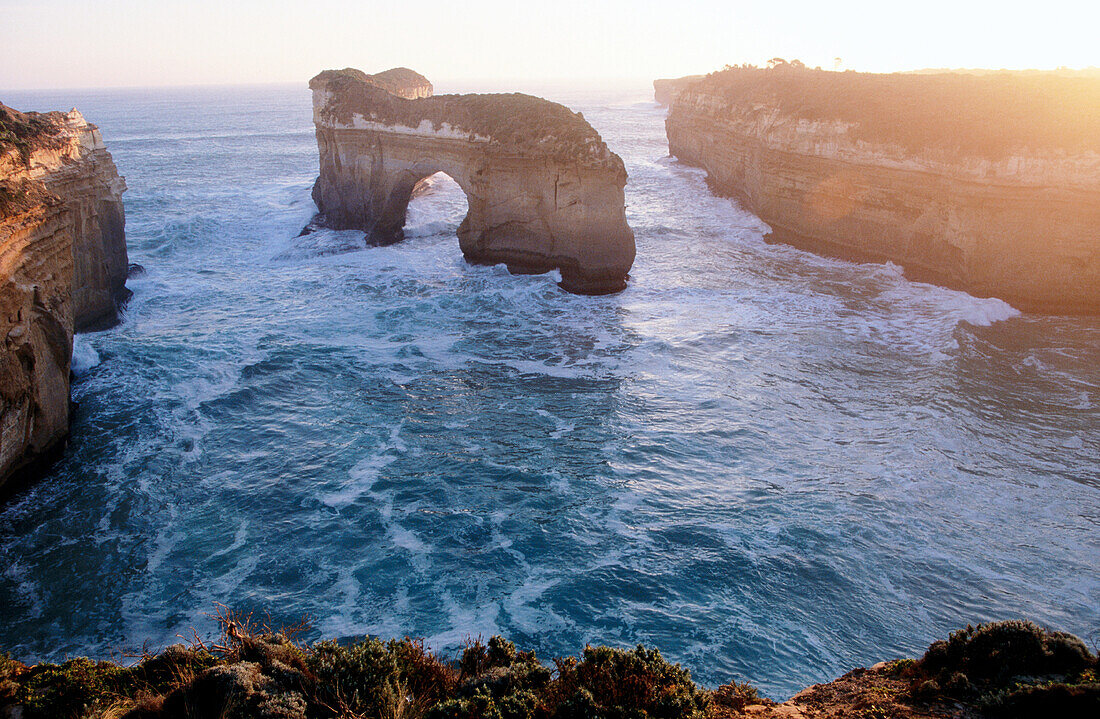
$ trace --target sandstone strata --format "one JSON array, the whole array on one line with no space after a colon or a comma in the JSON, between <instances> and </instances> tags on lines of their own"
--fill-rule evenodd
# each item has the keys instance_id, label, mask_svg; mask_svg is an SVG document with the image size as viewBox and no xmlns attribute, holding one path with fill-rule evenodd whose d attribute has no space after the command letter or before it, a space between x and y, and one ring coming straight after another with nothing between
<instances>
[{"instance_id":1,"label":"sandstone strata","mask_svg":"<svg viewBox=\"0 0 1100 719\"><path fill-rule=\"evenodd\" d=\"M126 251L121 193L126 189L96 127L86 122L79 113L19 113L0 104L0 328L6 347L0 358L0 485L18 470L56 451L68 433L70 363L73 331L108 326L117 321L118 303L125 299Z\"/></svg>"},{"instance_id":2,"label":"sandstone strata","mask_svg":"<svg viewBox=\"0 0 1100 719\"><path fill-rule=\"evenodd\" d=\"M523 94L433 96L410 100L395 94L375 78L353 70L323 72L311 81L321 171L313 193L324 226L365 231L369 244L382 245L402 240L407 205L417 183L438 171L450 175L467 194L469 211L458 231L460 248L470 263L505 264L514 272L543 272L559 268L565 290L598 295L623 289L635 255L634 237L625 220L624 201L625 169L620 158L611 151L583 117L558 104Z\"/></svg>"},{"instance_id":3,"label":"sandstone strata","mask_svg":"<svg viewBox=\"0 0 1100 719\"><path fill-rule=\"evenodd\" d=\"M1100 82L1094 79L1056 77L871 75L777 68L772 70L736 68L712 75L686 88L673 102L666 123L670 154L705 169L714 191L735 198L772 227L769 239L845 258L898 263L910 277L985 296L997 296L1026 311L1100 314Z\"/></svg>"}]
</instances>

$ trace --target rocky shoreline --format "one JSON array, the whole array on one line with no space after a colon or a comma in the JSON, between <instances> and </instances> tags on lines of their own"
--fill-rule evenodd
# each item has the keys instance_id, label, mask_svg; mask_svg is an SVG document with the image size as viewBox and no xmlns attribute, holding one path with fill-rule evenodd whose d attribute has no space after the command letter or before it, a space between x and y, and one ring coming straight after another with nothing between
<instances>
[{"instance_id":1,"label":"rocky shoreline","mask_svg":"<svg viewBox=\"0 0 1100 719\"><path fill-rule=\"evenodd\" d=\"M0 489L19 472L32 472L56 458L68 434L70 365L74 332L104 329L117 323L119 307L129 296L125 284L128 264L124 231L125 219L121 197L126 188L96 126L88 123L78 112L22 113L0 104L0 330L5 338L5 351L0 362Z\"/></svg>"},{"instance_id":2,"label":"rocky shoreline","mask_svg":"<svg viewBox=\"0 0 1100 719\"><path fill-rule=\"evenodd\" d=\"M712 690L696 686L686 668L666 662L658 650L639 646L631 650L587 646L581 654L545 662L500 637L469 641L460 656L452 660L432 653L418 640L301 643L296 638L306 625L277 630L222 608L217 615L223 635L211 643L197 637L154 654L143 652L129 665L80 658L28 666L0 654L0 717L28 719L80 717L87 719L182 719L192 717L231 719L292 719L369 717L373 719L728 719L747 717L806 719L833 717L916 719L999 717L1084 717L1100 710L1097 656L1077 637L1017 620L964 628L933 644L921 658L884 662L807 689L780 703L763 697L749 684L735 681Z\"/></svg>"},{"instance_id":3,"label":"rocky shoreline","mask_svg":"<svg viewBox=\"0 0 1100 719\"><path fill-rule=\"evenodd\" d=\"M1100 108L1100 80L1051 76L878 75L828 72L781 64L773 68L728 68L678 88L665 121L671 156L706 170L713 191L735 199L771 226L770 240L850 260L899 263L911 278L1000 299L1028 312L1100 315Z\"/></svg>"}]
</instances>

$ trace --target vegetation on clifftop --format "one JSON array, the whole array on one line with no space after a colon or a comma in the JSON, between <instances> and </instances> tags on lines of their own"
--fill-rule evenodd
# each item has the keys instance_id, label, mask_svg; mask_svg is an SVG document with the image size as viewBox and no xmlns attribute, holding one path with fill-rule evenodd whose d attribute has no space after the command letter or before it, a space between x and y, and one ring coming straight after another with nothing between
<instances>
[{"instance_id":1,"label":"vegetation on clifftop","mask_svg":"<svg viewBox=\"0 0 1100 719\"><path fill-rule=\"evenodd\" d=\"M560 104L522 93L445 95L409 100L396 96L355 75L360 71L347 69L339 71L325 71L311 80L311 89L324 84L333 95L321 112L327 122L350 125L356 116L386 125L418 128L426 119L437 132L447 125L457 131L490 138L492 143L510 152L547 157L567 161L597 164L615 164L622 169L622 161L610 152L598 133L583 117Z\"/></svg>"},{"instance_id":2,"label":"vegetation on clifftop","mask_svg":"<svg viewBox=\"0 0 1100 719\"><path fill-rule=\"evenodd\" d=\"M428 651L421 641L364 639L347 645L328 640L308 647L294 639L301 627L274 631L237 614L222 612L218 616L224 636L210 645L196 638L190 646L174 645L131 666L81 659L30 666L0 655L0 715L39 719L105 718L118 719L260 718L265 719L721 719L744 716L802 716L823 706L852 717L1019 716L1082 716L1100 706L1097 659L1077 638L1021 622L995 623L953 633L948 641L934 643L922 659L897 661L879 670L857 670L834 683L814 688L819 694L780 705L760 697L750 685L732 683L711 691L696 687L687 670L666 661L656 649L586 647L580 656L544 662L499 637L469 643L458 659L450 662Z\"/></svg>"},{"instance_id":3,"label":"vegetation on clifftop","mask_svg":"<svg viewBox=\"0 0 1100 719\"><path fill-rule=\"evenodd\" d=\"M57 135L61 113L22 113L0 103L0 174L11 170L11 151L15 150L19 154L14 167L18 173L28 162L33 149L60 144ZM0 176L0 219L10 217L43 204L55 204L60 201L39 183L30 181L25 178L13 179L8 176Z\"/></svg>"},{"instance_id":4,"label":"vegetation on clifftop","mask_svg":"<svg viewBox=\"0 0 1100 719\"><path fill-rule=\"evenodd\" d=\"M26 163L32 150L56 142L55 136L58 130L61 113L25 113L17 111L0 102L0 156L14 148L20 153L22 161Z\"/></svg>"},{"instance_id":5,"label":"vegetation on clifftop","mask_svg":"<svg viewBox=\"0 0 1100 719\"><path fill-rule=\"evenodd\" d=\"M956 73L930 74L831 72L807 68L799 62L773 61L775 66L766 69L749 66L730 67L710 74L690 87L690 92L722 98L730 107L742 109L771 108L802 119L854 123L853 136L871 142L895 143L914 151L937 148L983 157L1000 157L1020 151L1100 152L1100 77L1005 72L982 75Z\"/></svg>"}]
</instances>

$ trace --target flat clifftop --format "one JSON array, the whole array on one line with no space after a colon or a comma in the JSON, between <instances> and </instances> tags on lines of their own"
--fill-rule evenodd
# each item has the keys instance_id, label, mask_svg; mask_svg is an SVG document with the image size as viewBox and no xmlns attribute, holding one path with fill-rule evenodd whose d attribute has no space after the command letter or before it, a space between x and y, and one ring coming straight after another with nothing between
<instances>
[{"instance_id":1,"label":"flat clifftop","mask_svg":"<svg viewBox=\"0 0 1100 719\"><path fill-rule=\"evenodd\" d=\"M223 636L208 644L196 635L190 646L176 644L129 666L83 659L27 666L0 653L0 715L33 719L65 717L141 719L185 719L189 717L220 717L227 719L323 719L346 717L422 719L731 719L738 717L801 719L979 719L983 717L1097 717L1100 706L1097 659L1080 639L1024 622L1002 622L967 628L933 644L919 660L899 660L853 671L830 683L813 686L781 704L762 697L751 684L732 682L711 690L696 686L688 670L665 660L659 651L641 646L631 649L586 646L580 654L544 661L499 636L470 642L455 660L432 653L421 641L364 639L352 642L323 641L309 646L295 639L305 625L275 631L243 615L222 610L217 616Z\"/></svg>"},{"instance_id":2,"label":"flat clifftop","mask_svg":"<svg viewBox=\"0 0 1100 719\"><path fill-rule=\"evenodd\" d=\"M784 64L771 69L728 68L689 85L673 101L665 124L672 156L705 169L713 192L734 198L770 226L768 239L847 260L898 263L910 279L934 283L983 297L998 297L1027 312L1100 315L1100 78L1034 74L944 75L835 73Z\"/></svg>"},{"instance_id":3,"label":"flat clifftop","mask_svg":"<svg viewBox=\"0 0 1100 719\"><path fill-rule=\"evenodd\" d=\"M1043 153L1100 153L1100 76L1002 72L979 75L958 73L927 74L909 73L883 74L813 70L791 65L780 65L773 68L733 67L707 75L692 85L689 94L708 100L710 112L718 116L748 111L759 113L773 110L785 116L811 121L847 123L853 138L869 142L895 144L914 152L945 149L956 155L997 159L1016 154Z\"/></svg>"},{"instance_id":4,"label":"flat clifftop","mask_svg":"<svg viewBox=\"0 0 1100 719\"><path fill-rule=\"evenodd\" d=\"M522 93L495 94L438 95L410 100L394 95L359 71L324 71L309 82L315 93L315 121L326 126L354 128L357 122L446 134L492 145L499 149L514 153L580 162L591 165L622 168L622 160L609 150L599 134L582 116L557 103Z\"/></svg>"},{"instance_id":5,"label":"flat clifftop","mask_svg":"<svg viewBox=\"0 0 1100 719\"><path fill-rule=\"evenodd\" d=\"M59 112L41 113L23 113L0 103L0 159L0 169L11 173L11 168L18 162L26 166L33 151L43 149L57 149L65 142L59 135L63 129L65 115Z\"/></svg>"}]
</instances>

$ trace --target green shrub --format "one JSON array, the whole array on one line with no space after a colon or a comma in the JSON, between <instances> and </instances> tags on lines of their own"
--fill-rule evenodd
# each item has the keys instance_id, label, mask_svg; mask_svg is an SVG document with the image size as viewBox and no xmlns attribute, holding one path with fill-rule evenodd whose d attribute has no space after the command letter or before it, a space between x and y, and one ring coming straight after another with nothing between
<instances>
[{"instance_id":1,"label":"green shrub","mask_svg":"<svg viewBox=\"0 0 1100 719\"><path fill-rule=\"evenodd\" d=\"M119 676L119 681L137 691L145 691L152 694L165 694L178 687L191 681L194 677L214 666L218 660L206 650L188 648L180 643L168 647L158 654L147 657L141 662L130 667L123 668Z\"/></svg>"},{"instance_id":2,"label":"green shrub","mask_svg":"<svg viewBox=\"0 0 1100 719\"><path fill-rule=\"evenodd\" d=\"M489 667L506 667L511 666L517 655L515 644L497 635L495 635L490 638L488 645L487 658Z\"/></svg>"},{"instance_id":3,"label":"green shrub","mask_svg":"<svg viewBox=\"0 0 1100 719\"><path fill-rule=\"evenodd\" d=\"M736 711L741 711L747 706L764 703L764 699L760 696L756 687L746 683L731 682L716 689L711 695L711 700L717 705Z\"/></svg>"},{"instance_id":4,"label":"green shrub","mask_svg":"<svg viewBox=\"0 0 1100 719\"><path fill-rule=\"evenodd\" d=\"M398 714L405 699L403 688L400 683L397 661L394 656L380 640L369 638L345 647L334 641L321 642L313 646L307 657L306 664L315 677L320 695L329 697L332 707L370 717L390 717Z\"/></svg>"},{"instance_id":5,"label":"green shrub","mask_svg":"<svg viewBox=\"0 0 1100 719\"><path fill-rule=\"evenodd\" d=\"M1053 683L1044 685L1021 686L1012 691L999 692L986 698L983 704L987 712L995 716L1017 719L1046 719L1050 717L1091 717L1100 716L1100 684L1079 684Z\"/></svg>"},{"instance_id":6,"label":"green shrub","mask_svg":"<svg viewBox=\"0 0 1100 719\"><path fill-rule=\"evenodd\" d=\"M387 647L396 662L400 679L407 693L423 706L428 706L452 694L458 681L457 673L453 668L425 649L423 641L406 638L388 642Z\"/></svg>"},{"instance_id":7,"label":"green shrub","mask_svg":"<svg viewBox=\"0 0 1100 719\"><path fill-rule=\"evenodd\" d=\"M628 717L654 717L660 719L677 719L702 716L707 706L706 693L697 690L687 670L665 661L659 651L639 646L632 650L622 650L606 647L586 647L579 662L574 665L559 663L559 681L563 684L564 697L556 713L558 719L581 719L587 717L606 719L624 719Z\"/></svg>"},{"instance_id":8,"label":"green shrub","mask_svg":"<svg viewBox=\"0 0 1100 719\"><path fill-rule=\"evenodd\" d=\"M956 672L962 672L971 682L1001 684L1017 676L1075 675L1094 665L1096 660L1081 640L1067 633L1048 631L1030 622L1018 621L1006 621L980 625L953 632L948 640L936 642L931 645L921 661L922 669L937 678L947 689L945 680Z\"/></svg>"},{"instance_id":9,"label":"green shrub","mask_svg":"<svg viewBox=\"0 0 1100 719\"><path fill-rule=\"evenodd\" d=\"M930 700L940 696L942 693L942 689L937 681L933 679L918 681L913 688L911 692L914 698L921 700Z\"/></svg>"},{"instance_id":10,"label":"green shrub","mask_svg":"<svg viewBox=\"0 0 1100 719\"><path fill-rule=\"evenodd\" d=\"M1075 716L1078 708L1089 705L1100 715L1100 686L1090 683L1095 677L1097 661L1082 641L1073 635L1046 630L1030 622L1006 621L979 625L952 633L948 640L933 643L917 665L918 673L910 693L917 699L930 700L942 695L978 706L996 715L1013 716Z\"/></svg>"},{"instance_id":11,"label":"green shrub","mask_svg":"<svg viewBox=\"0 0 1100 719\"><path fill-rule=\"evenodd\" d=\"M462 678L470 678L475 677L483 673L488 667L488 654L485 645L481 643L480 638L476 640L468 640L466 645L459 660L459 667Z\"/></svg>"},{"instance_id":12,"label":"green shrub","mask_svg":"<svg viewBox=\"0 0 1100 719\"><path fill-rule=\"evenodd\" d=\"M118 695L119 676L124 670L111 662L97 662L84 658L70 659L60 664L41 664L30 667L21 680L15 701L23 705L26 719L73 719L84 716L86 712L96 706L110 704Z\"/></svg>"},{"instance_id":13,"label":"green shrub","mask_svg":"<svg viewBox=\"0 0 1100 719\"><path fill-rule=\"evenodd\" d=\"M890 661L886 666L885 670L889 675L897 677L910 675L915 669L917 664L916 660L909 658Z\"/></svg>"},{"instance_id":14,"label":"green shrub","mask_svg":"<svg viewBox=\"0 0 1100 719\"><path fill-rule=\"evenodd\" d=\"M534 693L527 691L515 692L502 697L494 697L487 689L481 688L469 697L444 701L433 706L425 716L425 719L534 719L539 705L539 699Z\"/></svg>"}]
</instances>

